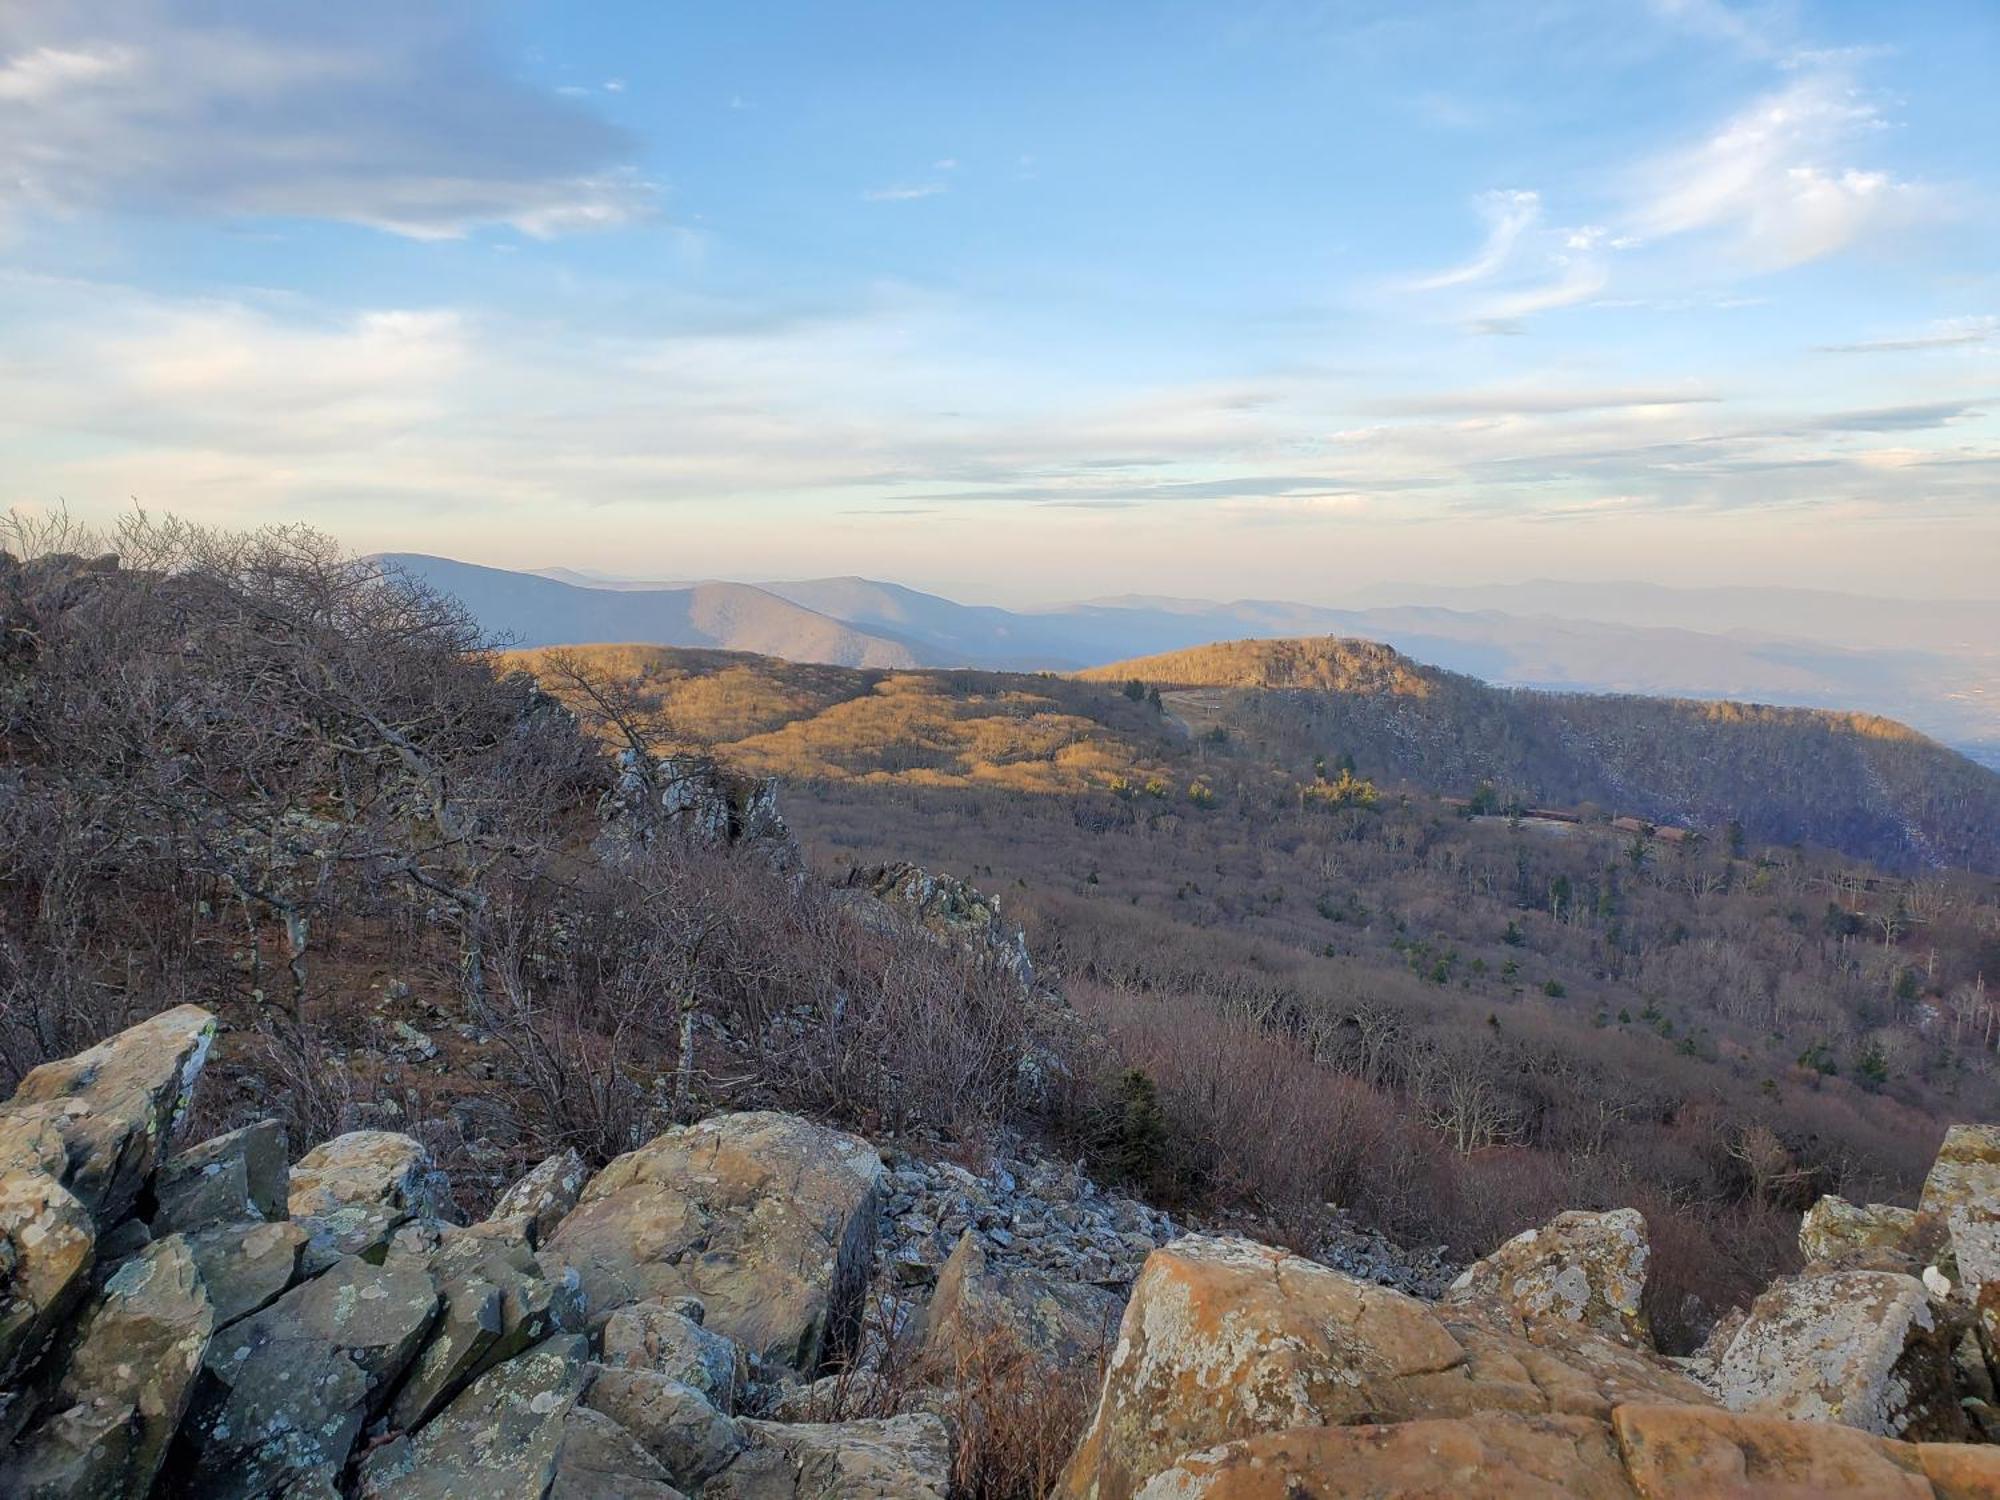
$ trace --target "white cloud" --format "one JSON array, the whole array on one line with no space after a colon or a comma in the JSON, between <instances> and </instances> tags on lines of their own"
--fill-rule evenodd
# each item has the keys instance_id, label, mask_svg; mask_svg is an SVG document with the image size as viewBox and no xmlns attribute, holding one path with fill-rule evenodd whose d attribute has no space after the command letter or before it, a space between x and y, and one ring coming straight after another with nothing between
<instances>
[{"instance_id":1,"label":"white cloud","mask_svg":"<svg viewBox=\"0 0 2000 1500\"><path fill-rule=\"evenodd\" d=\"M915 201L943 194L948 190L945 184L932 182L917 184L894 185L865 190L862 195L863 199L870 202L892 202Z\"/></svg>"},{"instance_id":2,"label":"white cloud","mask_svg":"<svg viewBox=\"0 0 2000 1500\"><path fill-rule=\"evenodd\" d=\"M1537 192L1520 190L1497 190L1480 195L1477 207L1488 225L1485 241L1472 259L1455 267L1414 280L1409 285L1413 291L1436 291L1489 280L1507 265L1521 236L1540 218L1541 200Z\"/></svg>"},{"instance_id":3,"label":"white cloud","mask_svg":"<svg viewBox=\"0 0 2000 1500\"><path fill-rule=\"evenodd\" d=\"M540 235L621 224L649 211L653 190L628 164L633 145L625 135L557 96L517 80L461 13L369 0L328 7L269 6L253 0L87 0L63 5L0 8L0 214L134 208L213 216L283 216L340 220L422 238L448 237L497 223Z\"/></svg>"},{"instance_id":4,"label":"white cloud","mask_svg":"<svg viewBox=\"0 0 2000 1500\"><path fill-rule=\"evenodd\" d=\"M1630 232L1643 241L1709 230L1733 235L1739 255L1757 269L1775 269L1807 262L1835 252L1878 227L1907 220L1923 207L1923 190L1880 170L1869 170L1838 160L1858 139L1884 127L1880 115L1835 73L1806 77L1753 103L1699 144L1663 158L1640 170Z\"/></svg>"},{"instance_id":5,"label":"white cloud","mask_svg":"<svg viewBox=\"0 0 2000 1500\"><path fill-rule=\"evenodd\" d=\"M1983 345L2000 340L2000 317L1980 316L1941 321L1922 333L1852 342L1816 346L1816 352L1854 354L1925 351Z\"/></svg>"}]
</instances>

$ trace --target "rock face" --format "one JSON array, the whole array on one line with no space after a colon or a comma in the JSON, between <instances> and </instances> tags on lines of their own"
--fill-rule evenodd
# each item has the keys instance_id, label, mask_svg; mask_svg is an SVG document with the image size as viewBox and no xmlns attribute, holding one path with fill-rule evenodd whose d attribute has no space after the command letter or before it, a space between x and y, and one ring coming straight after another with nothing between
<instances>
[{"instance_id":1,"label":"rock face","mask_svg":"<svg viewBox=\"0 0 2000 1500\"><path fill-rule=\"evenodd\" d=\"M1513 1321L1525 1328L1551 1321L1576 1325L1635 1346L1651 1346L1651 1333L1640 1304L1651 1258L1645 1223L1636 1211L1628 1209L1606 1213L1564 1212L1546 1226L1525 1231L1467 1270L1450 1289L1449 1301L1504 1308Z\"/></svg>"},{"instance_id":2,"label":"rock face","mask_svg":"<svg viewBox=\"0 0 2000 1500\"><path fill-rule=\"evenodd\" d=\"M879 1155L866 1141L781 1114L757 1112L724 1116L671 1132L613 1161L588 1184L576 1208L548 1240L542 1258L552 1268L568 1267L580 1276L594 1321L634 1302L697 1296L706 1307L706 1325L761 1359L811 1373L853 1340L874 1244Z\"/></svg>"},{"instance_id":3,"label":"rock face","mask_svg":"<svg viewBox=\"0 0 2000 1500\"><path fill-rule=\"evenodd\" d=\"M1017 981L1025 993L1034 987L1034 968L1023 932L1003 920L998 899L955 877L935 874L913 864L901 862L854 869L847 878L850 888L867 892L892 918L916 927L945 943L994 962Z\"/></svg>"},{"instance_id":4,"label":"rock face","mask_svg":"<svg viewBox=\"0 0 2000 1500\"><path fill-rule=\"evenodd\" d=\"M1923 1212L1940 1216L1945 1223L1959 1278L1975 1297L1985 1284L2000 1277L2000 1125L1955 1125L1949 1131L1921 1192L1920 1207Z\"/></svg>"},{"instance_id":5,"label":"rock face","mask_svg":"<svg viewBox=\"0 0 2000 1500\"><path fill-rule=\"evenodd\" d=\"M1942 1321L1921 1281L1898 1273L1856 1270L1788 1278L1764 1292L1717 1358L1712 1384L1723 1403L1733 1410L1839 1423L1882 1435L1953 1441L1968 1434L1953 1386L1952 1355L1961 1330Z\"/></svg>"},{"instance_id":6,"label":"rock face","mask_svg":"<svg viewBox=\"0 0 2000 1500\"><path fill-rule=\"evenodd\" d=\"M288 1206L291 1217L308 1231L307 1269L319 1272L348 1254L377 1256L397 1227L415 1217L438 1215L438 1178L426 1148L409 1136L387 1131L365 1130L342 1135L307 1152L291 1169Z\"/></svg>"},{"instance_id":7,"label":"rock face","mask_svg":"<svg viewBox=\"0 0 2000 1500\"><path fill-rule=\"evenodd\" d=\"M64 1365L50 1414L0 1468L0 1493L19 1495L145 1495L152 1488L191 1396L215 1325L208 1297L186 1241L176 1236L155 1243L123 1264L84 1316L76 1344Z\"/></svg>"},{"instance_id":8,"label":"rock face","mask_svg":"<svg viewBox=\"0 0 2000 1500\"><path fill-rule=\"evenodd\" d=\"M444 1185L415 1138L362 1131L317 1146L288 1175L268 1121L174 1152L168 1139L210 1027L201 1013L173 1012L33 1076L36 1097L0 1106L0 1496L249 1500L942 1500L953 1491L953 1433L935 1412L979 1413L962 1354L996 1333L1043 1362L1007 1368L1050 1382L1106 1365L1094 1414L1054 1492L1058 1500L1330 1500L1337 1496L2000 1497L2000 1446L1932 1440L2000 1433L1990 1353L2000 1279L1982 1280L1994 1189L1984 1135L1955 1131L1920 1212L1824 1202L1802 1227L1813 1267L1773 1287L1693 1361L1665 1361L1645 1337L1645 1228L1635 1213L1568 1214L1499 1248L1434 1301L1248 1240L1172 1234L1166 1217L1047 1162L996 1161L982 1174L893 1152L894 1172L867 1141L779 1113L730 1114L666 1133L596 1174L560 1154L529 1172L480 1224L446 1223ZM1347 1245L1368 1275L1425 1286L1443 1265ZM870 1278L885 1319L852 1336Z\"/></svg>"},{"instance_id":9,"label":"rock face","mask_svg":"<svg viewBox=\"0 0 2000 1500\"><path fill-rule=\"evenodd\" d=\"M670 755L649 762L628 749L618 753L619 779L600 804L599 814L605 826L597 847L615 858L620 846L644 845L662 837L677 837L708 849L743 844L758 849L780 870L795 867L799 851L779 808L775 779L746 778L728 771L706 756Z\"/></svg>"}]
</instances>

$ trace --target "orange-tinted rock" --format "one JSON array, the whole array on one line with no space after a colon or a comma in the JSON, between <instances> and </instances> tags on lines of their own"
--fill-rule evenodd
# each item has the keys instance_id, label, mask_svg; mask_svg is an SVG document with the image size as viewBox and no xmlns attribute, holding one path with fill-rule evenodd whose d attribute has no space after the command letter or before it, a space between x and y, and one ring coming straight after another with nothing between
<instances>
[{"instance_id":1,"label":"orange-tinted rock","mask_svg":"<svg viewBox=\"0 0 2000 1500\"><path fill-rule=\"evenodd\" d=\"M1930 1500L1933 1491L1915 1447L1838 1426L1680 1406L1625 1405L1615 1411L1612 1419L1634 1487L1645 1500L1693 1500L1697 1497L1757 1497L1838 1500Z\"/></svg>"}]
</instances>

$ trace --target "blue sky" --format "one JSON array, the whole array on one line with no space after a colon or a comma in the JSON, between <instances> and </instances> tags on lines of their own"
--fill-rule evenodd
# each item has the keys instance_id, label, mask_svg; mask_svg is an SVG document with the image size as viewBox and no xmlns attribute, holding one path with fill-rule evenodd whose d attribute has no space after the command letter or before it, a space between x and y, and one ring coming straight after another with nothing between
<instances>
[{"instance_id":1,"label":"blue sky","mask_svg":"<svg viewBox=\"0 0 2000 1500\"><path fill-rule=\"evenodd\" d=\"M7 502L102 514L130 501L229 524L307 519L362 547L422 548L504 565L569 564L657 578L867 572L1004 602L1129 591L1329 598L1363 581L1635 576L1992 596L2000 549L2000 9L1990 2L1741 5L1719 0L1170 4L345 4L337 8L221 0L0 4L0 424Z\"/></svg>"}]
</instances>

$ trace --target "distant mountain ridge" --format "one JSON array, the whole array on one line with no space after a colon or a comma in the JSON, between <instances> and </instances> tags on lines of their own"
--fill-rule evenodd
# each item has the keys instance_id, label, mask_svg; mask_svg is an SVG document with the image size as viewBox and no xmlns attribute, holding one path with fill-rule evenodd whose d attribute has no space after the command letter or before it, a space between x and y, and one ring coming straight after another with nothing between
<instances>
[{"instance_id":1,"label":"distant mountain ridge","mask_svg":"<svg viewBox=\"0 0 2000 1500\"><path fill-rule=\"evenodd\" d=\"M1090 681L1145 681L1195 731L1215 727L1273 757L1298 763L1352 756L1363 772L1441 790L1487 784L1521 803L1591 804L1711 830L1739 822L1755 840L1837 847L1899 869L1957 867L2000 874L2000 775L1892 719L1863 713L1623 694L1556 693L1495 687L1467 676L1418 665L1373 642L1325 638L1313 640L1245 640L1120 662L1079 675Z\"/></svg>"},{"instance_id":2,"label":"distant mountain ridge","mask_svg":"<svg viewBox=\"0 0 2000 1500\"><path fill-rule=\"evenodd\" d=\"M1268 600L1231 601L1129 596L1028 610L962 604L898 584L856 577L747 583L626 581L560 568L521 573L402 553L389 559L463 599L488 629L524 647L609 641L757 651L795 661L833 664L1067 671L1239 637L1352 636L1383 642L1421 661L1505 686L1745 701L1873 712L1903 721L1993 766L2000 766L2000 646L1945 650L1936 643L1963 636L1981 612L1977 603L1947 601L1933 606L1777 589L1768 608L1737 590L1681 590L1641 584L1607 592L1592 585L1504 585L1491 590L1432 589L1427 595L1456 602L1336 608ZM1882 650L1760 633L1749 626L1788 609L1818 625L1842 618L1841 639L1867 638L1857 619L1878 622ZM1620 592L1631 595L1631 623L1468 606L1513 597L1525 609L1562 601L1612 612ZM1697 630L1660 622L1712 605L1717 628Z\"/></svg>"}]
</instances>

